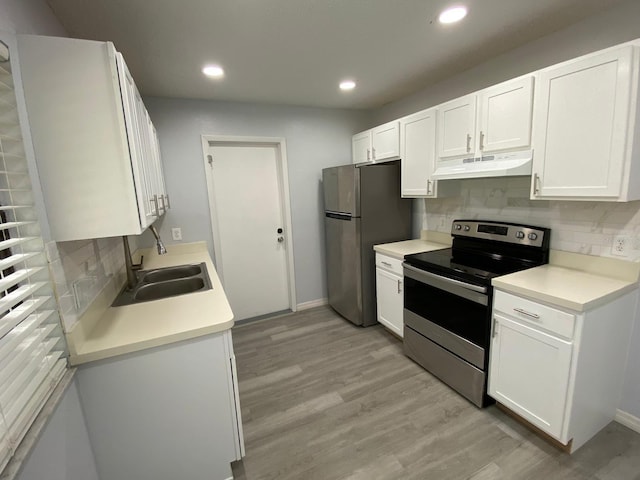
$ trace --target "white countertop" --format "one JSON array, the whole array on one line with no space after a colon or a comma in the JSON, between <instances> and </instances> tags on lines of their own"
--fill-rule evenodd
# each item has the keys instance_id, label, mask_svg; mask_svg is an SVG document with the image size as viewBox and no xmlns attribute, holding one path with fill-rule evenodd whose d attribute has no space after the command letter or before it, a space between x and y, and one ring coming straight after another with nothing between
<instances>
[{"instance_id":1,"label":"white countertop","mask_svg":"<svg viewBox=\"0 0 640 480\"><path fill-rule=\"evenodd\" d=\"M418 239L376 245L373 247L376 252L398 259L402 260L406 255L448 248L449 245Z\"/></svg>"},{"instance_id":2,"label":"white countertop","mask_svg":"<svg viewBox=\"0 0 640 480\"><path fill-rule=\"evenodd\" d=\"M583 312L604 304L636 288L637 282L592 273L554 265L543 265L492 279L492 286L504 291L525 296L534 300L538 300L579 312Z\"/></svg>"},{"instance_id":3,"label":"white countertop","mask_svg":"<svg viewBox=\"0 0 640 480\"><path fill-rule=\"evenodd\" d=\"M166 255L159 256L152 250L144 254L144 270L184 264L194 264L205 262L213 289L168 298L119 307L108 307L102 315L83 332L72 333L67 335L70 353L70 364L75 365L128 353L227 330L234 325L233 314L204 242L170 246Z\"/></svg>"}]
</instances>

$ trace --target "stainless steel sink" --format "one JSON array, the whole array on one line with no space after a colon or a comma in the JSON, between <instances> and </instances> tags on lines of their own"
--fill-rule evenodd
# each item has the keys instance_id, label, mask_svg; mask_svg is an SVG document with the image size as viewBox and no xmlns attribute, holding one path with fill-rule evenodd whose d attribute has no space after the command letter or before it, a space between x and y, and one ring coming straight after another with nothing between
<instances>
[{"instance_id":1,"label":"stainless steel sink","mask_svg":"<svg viewBox=\"0 0 640 480\"><path fill-rule=\"evenodd\" d=\"M189 277L193 277L200 274L202 271L201 265L179 265L181 266L169 267L147 271L142 277L142 282L147 283L158 282Z\"/></svg>"},{"instance_id":2,"label":"stainless steel sink","mask_svg":"<svg viewBox=\"0 0 640 480\"><path fill-rule=\"evenodd\" d=\"M205 262L194 265L182 265L138 272L138 281L133 289L124 288L112 304L115 307L128 305L207 290L212 288Z\"/></svg>"}]
</instances>

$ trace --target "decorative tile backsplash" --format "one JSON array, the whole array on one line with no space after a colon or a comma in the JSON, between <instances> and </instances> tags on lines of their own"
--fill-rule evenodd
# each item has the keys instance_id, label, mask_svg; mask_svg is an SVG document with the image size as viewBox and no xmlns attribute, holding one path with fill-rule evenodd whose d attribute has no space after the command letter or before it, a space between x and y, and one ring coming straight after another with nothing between
<instances>
[{"instance_id":1,"label":"decorative tile backsplash","mask_svg":"<svg viewBox=\"0 0 640 480\"><path fill-rule=\"evenodd\" d=\"M451 228L451 224L454 219L476 219L493 220L535 225L552 229L551 244L552 249L598 256L614 257L611 253L613 240L616 235L624 235L629 237L628 257L615 257L633 261L640 261L640 201L624 203L586 201L588 202L567 201L529 200L530 177L494 178L461 180L460 196L440 199L426 199L418 204L423 208L423 229L448 233Z\"/></svg>"},{"instance_id":2,"label":"decorative tile backsplash","mask_svg":"<svg viewBox=\"0 0 640 480\"><path fill-rule=\"evenodd\" d=\"M117 286L123 285L126 278L123 244L121 237L106 238L65 242L49 242L46 246L48 260L52 274L64 329L68 332L91 303L108 283L113 280ZM136 250L136 237L130 238L132 252Z\"/></svg>"}]
</instances>

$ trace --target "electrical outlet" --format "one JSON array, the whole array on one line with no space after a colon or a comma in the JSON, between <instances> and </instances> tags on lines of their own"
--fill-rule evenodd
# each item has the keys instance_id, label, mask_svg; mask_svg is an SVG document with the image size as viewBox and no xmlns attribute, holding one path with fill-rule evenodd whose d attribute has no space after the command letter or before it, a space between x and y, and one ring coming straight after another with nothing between
<instances>
[{"instance_id":1,"label":"electrical outlet","mask_svg":"<svg viewBox=\"0 0 640 480\"><path fill-rule=\"evenodd\" d=\"M631 240L629 236L625 235L618 235L613 237L613 241L611 250L611 254L616 256L627 257L630 246Z\"/></svg>"},{"instance_id":2,"label":"electrical outlet","mask_svg":"<svg viewBox=\"0 0 640 480\"><path fill-rule=\"evenodd\" d=\"M181 228L179 227L173 227L171 230L172 235L172 239L175 241L181 241L182 239L182 235Z\"/></svg>"}]
</instances>

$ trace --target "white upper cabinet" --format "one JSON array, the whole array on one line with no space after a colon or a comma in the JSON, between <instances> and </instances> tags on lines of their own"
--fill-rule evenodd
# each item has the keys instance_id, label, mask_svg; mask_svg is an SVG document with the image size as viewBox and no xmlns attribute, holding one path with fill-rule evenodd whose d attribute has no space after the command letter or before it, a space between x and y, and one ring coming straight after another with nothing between
<instances>
[{"instance_id":1,"label":"white upper cabinet","mask_svg":"<svg viewBox=\"0 0 640 480\"><path fill-rule=\"evenodd\" d=\"M637 161L632 166L638 99L638 46L627 45L579 58L541 71L536 85L534 120L535 129L533 141L534 154L532 198L562 198L625 201L640 198L640 181L637 177Z\"/></svg>"},{"instance_id":2,"label":"white upper cabinet","mask_svg":"<svg viewBox=\"0 0 640 480\"><path fill-rule=\"evenodd\" d=\"M352 162L355 164L363 163L371 161L371 131L369 130L357 134L352 137Z\"/></svg>"},{"instance_id":3,"label":"white upper cabinet","mask_svg":"<svg viewBox=\"0 0 640 480\"><path fill-rule=\"evenodd\" d=\"M438 106L438 159L480 156L500 151L528 149L531 143L533 96L533 76L528 76L506 82L454 100Z\"/></svg>"},{"instance_id":4,"label":"white upper cabinet","mask_svg":"<svg viewBox=\"0 0 640 480\"><path fill-rule=\"evenodd\" d=\"M476 118L476 110L477 98L476 94L471 94L446 103L437 107L438 141L438 158L447 158L473 155L474 149Z\"/></svg>"},{"instance_id":5,"label":"white upper cabinet","mask_svg":"<svg viewBox=\"0 0 640 480\"><path fill-rule=\"evenodd\" d=\"M508 150L527 149L531 144L531 139L534 77L529 76L500 84L479 92L480 117L478 139L478 150L482 153L495 152Z\"/></svg>"},{"instance_id":6,"label":"white upper cabinet","mask_svg":"<svg viewBox=\"0 0 640 480\"><path fill-rule=\"evenodd\" d=\"M403 197L436 197L436 181L430 178L434 170L435 162L436 122L436 109L429 109L401 119L400 124L401 179L401 193Z\"/></svg>"},{"instance_id":7,"label":"white upper cabinet","mask_svg":"<svg viewBox=\"0 0 640 480\"><path fill-rule=\"evenodd\" d=\"M163 213L160 197L166 199L156 134L140 95L122 58L111 43L62 38L19 35L18 49L28 115L39 175L53 240L62 241L139 234Z\"/></svg>"},{"instance_id":8,"label":"white upper cabinet","mask_svg":"<svg viewBox=\"0 0 640 480\"><path fill-rule=\"evenodd\" d=\"M369 162L377 162L389 160L398 159L400 155L399 136L399 121L393 121L363 132L357 134L352 137L352 162L355 164Z\"/></svg>"}]
</instances>

